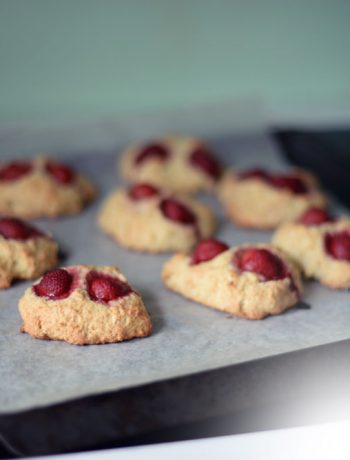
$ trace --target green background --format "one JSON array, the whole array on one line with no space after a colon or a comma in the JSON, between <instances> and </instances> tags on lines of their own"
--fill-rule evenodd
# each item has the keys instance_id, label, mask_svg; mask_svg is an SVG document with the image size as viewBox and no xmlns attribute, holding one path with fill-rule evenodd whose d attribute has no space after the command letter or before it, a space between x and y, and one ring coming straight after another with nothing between
<instances>
[{"instance_id":1,"label":"green background","mask_svg":"<svg viewBox=\"0 0 350 460\"><path fill-rule=\"evenodd\" d=\"M7 120L69 116L88 117L115 112L128 112L185 106L216 101L223 101L250 96L262 98L274 111L304 107L312 108L350 106L350 0L313 1L309 0L280 1L164 0L0 0L0 120Z\"/></svg>"}]
</instances>

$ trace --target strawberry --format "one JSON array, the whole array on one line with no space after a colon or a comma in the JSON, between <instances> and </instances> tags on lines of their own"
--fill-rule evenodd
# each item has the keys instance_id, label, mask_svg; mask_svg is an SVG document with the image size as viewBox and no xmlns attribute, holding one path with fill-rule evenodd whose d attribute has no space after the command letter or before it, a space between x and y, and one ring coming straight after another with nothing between
<instances>
[{"instance_id":1,"label":"strawberry","mask_svg":"<svg viewBox=\"0 0 350 460\"><path fill-rule=\"evenodd\" d=\"M197 264L211 260L221 253L229 249L228 245L224 243L214 239L207 239L203 240L198 244L193 253L191 259L192 264Z\"/></svg>"},{"instance_id":2,"label":"strawberry","mask_svg":"<svg viewBox=\"0 0 350 460\"><path fill-rule=\"evenodd\" d=\"M59 268L54 270L50 271L43 276L39 283L33 286L34 291L38 296L42 297L46 297L50 299L55 300L66 298L69 295L73 279L72 275L68 271L64 269Z\"/></svg>"},{"instance_id":3,"label":"strawberry","mask_svg":"<svg viewBox=\"0 0 350 460\"><path fill-rule=\"evenodd\" d=\"M108 303L109 301L116 300L127 295L132 291L128 284L116 278L102 273L98 273L94 271L88 273L86 278L88 287L88 291L89 295L92 300L97 301Z\"/></svg>"},{"instance_id":4,"label":"strawberry","mask_svg":"<svg viewBox=\"0 0 350 460\"><path fill-rule=\"evenodd\" d=\"M220 165L214 157L212 153L204 147L200 147L193 151L189 158L190 163L194 166L202 170L208 175L215 180L219 178L221 171Z\"/></svg>"},{"instance_id":5,"label":"strawberry","mask_svg":"<svg viewBox=\"0 0 350 460\"><path fill-rule=\"evenodd\" d=\"M332 222L333 220L332 216L326 211L323 209L315 207L311 207L313 208L310 208L300 217L299 222L309 226L322 224L326 222Z\"/></svg>"},{"instance_id":6,"label":"strawberry","mask_svg":"<svg viewBox=\"0 0 350 460\"><path fill-rule=\"evenodd\" d=\"M58 182L64 184L69 184L73 182L75 175L72 169L69 167L65 165L59 163L53 162L48 162L46 166L46 169L49 174Z\"/></svg>"},{"instance_id":7,"label":"strawberry","mask_svg":"<svg viewBox=\"0 0 350 460\"><path fill-rule=\"evenodd\" d=\"M239 250L235 255L235 260L238 267L241 271L247 271L257 273L264 277L265 281L282 279L288 276L286 268L282 260L274 254L266 249L254 248L247 248Z\"/></svg>"},{"instance_id":8,"label":"strawberry","mask_svg":"<svg viewBox=\"0 0 350 460\"><path fill-rule=\"evenodd\" d=\"M152 143L154 144L149 144L144 147L135 158L135 164L138 165L149 159L154 158L155 158L161 161L164 161L168 159L170 154L166 146L156 143Z\"/></svg>"},{"instance_id":9,"label":"strawberry","mask_svg":"<svg viewBox=\"0 0 350 460\"><path fill-rule=\"evenodd\" d=\"M32 169L32 165L28 162L12 162L0 168L0 180L7 181L11 181L19 179L23 176L29 173Z\"/></svg>"},{"instance_id":10,"label":"strawberry","mask_svg":"<svg viewBox=\"0 0 350 460\"><path fill-rule=\"evenodd\" d=\"M325 235L325 245L327 253L334 258L339 260L350 261L350 231L340 231L336 233L329 233Z\"/></svg>"},{"instance_id":11,"label":"strawberry","mask_svg":"<svg viewBox=\"0 0 350 460\"><path fill-rule=\"evenodd\" d=\"M0 235L7 239L26 240L33 237L38 236L43 234L34 227L19 219L13 218L0 218Z\"/></svg>"},{"instance_id":12,"label":"strawberry","mask_svg":"<svg viewBox=\"0 0 350 460\"><path fill-rule=\"evenodd\" d=\"M172 198L168 198L161 201L160 208L164 216L169 219L175 222L183 224L192 225L196 223L196 218L195 214L184 205L178 201Z\"/></svg>"},{"instance_id":13,"label":"strawberry","mask_svg":"<svg viewBox=\"0 0 350 460\"><path fill-rule=\"evenodd\" d=\"M159 190L155 187L149 184L143 183L142 184L138 184L133 186L129 191L129 196L134 200L141 200L149 198L159 194Z\"/></svg>"}]
</instances>

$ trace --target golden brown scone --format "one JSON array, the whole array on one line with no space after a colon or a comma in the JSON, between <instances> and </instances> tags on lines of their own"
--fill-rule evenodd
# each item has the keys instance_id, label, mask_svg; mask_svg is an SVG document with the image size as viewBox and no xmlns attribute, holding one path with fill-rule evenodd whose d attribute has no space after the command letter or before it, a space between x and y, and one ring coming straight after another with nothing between
<instances>
[{"instance_id":1,"label":"golden brown scone","mask_svg":"<svg viewBox=\"0 0 350 460\"><path fill-rule=\"evenodd\" d=\"M45 234L34 227L18 219L10 218L0 218L0 289L7 288L11 285L13 279L31 279L36 278L52 268L57 264L58 256L58 245L49 235Z\"/></svg>"},{"instance_id":2,"label":"golden brown scone","mask_svg":"<svg viewBox=\"0 0 350 460\"><path fill-rule=\"evenodd\" d=\"M79 213L86 204L95 197L95 188L87 178L75 172L67 166L43 156L39 156L30 161L14 162L6 164L0 164L0 214L25 218L49 217L51 218L59 216Z\"/></svg>"},{"instance_id":3,"label":"golden brown scone","mask_svg":"<svg viewBox=\"0 0 350 460\"><path fill-rule=\"evenodd\" d=\"M230 248L223 243L213 240L207 240L200 243L192 254L178 253L165 263L162 273L162 279L166 287L190 299L216 309L248 319L261 319L269 315L275 315L280 313L296 304L300 298L302 288L299 270L295 264L280 250L270 245L263 244L247 245Z\"/></svg>"},{"instance_id":4,"label":"golden brown scone","mask_svg":"<svg viewBox=\"0 0 350 460\"><path fill-rule=\"evenodd\" d=\"M319 217L315 222L315 214L305 213L305 218L298 222L292 222L281 225L276 231L272 239L273 244L281 248L300 265L306 277L315 278L328 287L336 289L344 289L350 287L350 218L340 218L334 221L327 219L320 220Z\"/></svg>"},{"instance_id":5,"label":"golden brown scone","mask_svg":"<svg viewBox=\"0 0 350 460\"><path fill-rule=\"evenodd\" d=\"M50 271L31 287L27 289L19 302L19 310L23 321L22 332L26 332L35 338L43 339L60 340L77 345L110 343L123 341L138 337L145 337L151 334L152 326L150 318L140 295L130 287L126 278L116 267L75 265Z\"/></svg>"},{"instance_id":6,"label":"golden brown scone","mask_svg":"<svg viewBox=\"0 0 350 460\"><path fill-rule=\"evenodd\" d=\"M228 216L239 226L260 229L271 229L277 227L280 223L296 219L307 209L311 206L326 207L326 197L318 190L316 180L310 173L297 169L286 175L274 175L258 169L239 173L230 170L224 175L218 186L218 196Z\"/></svg>"},{"instance_id":7,"label":"golden brown scone","mask_svg":"<svg viewBox=\"0 0 350 460\"><path fill-rule=\"evenodd\" d=\"M171 196L148 184L136 184L130 190L120 189L114 192L106 199L98 218L99 227L123 246L131 249L155 253L189 249L195 245L199 239L209 237L214 231L215 223L212 211L206 206L187 197L177 197Z\"/></svg>"},{"instance_id":8,"label":"golden brown scone","mask_svg":"<svg viewBox=\"0 0 350 460\"><path fill-rule=\"evenodd\" d=\"M203 190L211 190L221 175L221 166L207 145L197 138L178 136L165 136L148 143L132 145L123 152L119 164L120 171L124 179L132 183L145 182L172 192L191 193Z\"/></svg>"}]
</instances>

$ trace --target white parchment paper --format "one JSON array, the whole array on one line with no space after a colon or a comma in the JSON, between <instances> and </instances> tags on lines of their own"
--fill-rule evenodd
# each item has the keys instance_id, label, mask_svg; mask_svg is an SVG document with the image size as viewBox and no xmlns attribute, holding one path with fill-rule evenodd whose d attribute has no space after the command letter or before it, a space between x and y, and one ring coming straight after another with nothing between
<instances>
[{"instance_id":1,"label":"white parchment paper","mask_svg":"<svg viewBox=\"0 0 350 460\"><path fill-rule=\"evenodd\" d=\"M0 293L0 412L5 413L47 405L69 399L202 371L290 351L350 338L350 293L331 291L312 281L306 284L304 301L310 305L310 309L294 308L282 315L255 322L232 317L197 304L168 291L162 285L159 277L162 265L169 255L153 256L128 251L119 247L95 227L96 214L104 197L118 183L115 171L115 152L68 156L67 160L89 174L100 187L99 199L79 216L52 221L38 221L42 228L51 231L58 240L67 256L64 265L79 263L94 264L114 264L119 266L129 279L131 284L142 293L154 325L154 332L151 337L117 344L79 347L60 342L37 340L19 332L21 322L17 307L18 300L29 283L19 282L9 289ZM227 164L231 163L239 167L259 164L274 168L285 168L283 162L266 136L234 136L212 140L213 145ZM232 245L247 242L269 241L271 233L238 229L225 219L215 198L204 195L203 200L211 204L219 220L218 237Z\"/></svg>"}]
</instances>

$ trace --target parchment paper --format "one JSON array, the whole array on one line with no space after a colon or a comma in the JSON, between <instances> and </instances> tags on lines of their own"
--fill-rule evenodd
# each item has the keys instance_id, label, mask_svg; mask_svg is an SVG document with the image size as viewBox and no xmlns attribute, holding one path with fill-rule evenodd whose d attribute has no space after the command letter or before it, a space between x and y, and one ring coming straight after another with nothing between
<instances>
[{"instance_id":1,"label":"parchment paper","mask_svg":"<svg viewBox=\"0 0 350 460\"><path fill-rule=\"evenodd\" d=\"M310 309L294 308L282 315L260 321L248 321L232 317L196 304L164 289L159 276L162 265L169 255L153 256L128 251L119 247L96 228L95 217L105 195L118 184L115 169L115 152L94 154L67 156L67 160L89 174L100 187L99 199L79 216L52 221L37 221L43 228L52 232L68 256L63 263L67 265L78 263L95 264L117 264L129 279L131 284L142 293L154 325L154 332L151 337L117 344L79 347L60 342L37 340L19 332L21 322L17 308L18 300L29 283L19 282L9 289L0 293L0 412L7 413L50 404L74 398L201 371L340 340L350 338L350 314L349 293L331 291L312 281L306 284L304 301L310 305ZM283 163L266 137L236 137L213 140L212 144L227 162L239 167L260 164L275 168L284 168ZM237 229L223 217L219 206L214 197L205 196L201 199L212 205L219 220L218 237L233 245L245 242L269 241L271 233Z\"/></svg>"}]
</instances>

